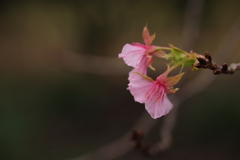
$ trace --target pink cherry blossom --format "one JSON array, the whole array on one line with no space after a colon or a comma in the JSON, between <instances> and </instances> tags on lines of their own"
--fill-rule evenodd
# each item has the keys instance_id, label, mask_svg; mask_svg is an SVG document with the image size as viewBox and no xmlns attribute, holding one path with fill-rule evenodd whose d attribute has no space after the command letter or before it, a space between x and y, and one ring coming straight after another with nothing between
<instances>
[{"instance_id":1,"label":"pink cherry blossom","mask_svg":"<svg viewBox=\"0 0 240 160\"><path fill-rule=\"evenodd\" d=\"M126 64L135 68L134 72L135 71L138 71L139 69L144 73L140 73L142 74L146 73L147 66L151 67L152 61L153 63L153 57L151 56L155 55L162 58L165 53L158 48L160 47L150 45L154 39L155 37L155 35L150 36L149 32L147 28L148 27L144 27L142 35L145 45L138 43L128 44L124 45L124 46L121 53L119 54L119 58L123 58Z\"/></svg>"},{"instance_id":2,"label":"pink cherry blossom","mask_svg":"<svg viewBox=\"0 0 240 160\"><path fill-rule=\"evenodd\" d=\"M130 83L128 84L128 88L136 101L140 103L145 103L145 107L148 112L151 116L151 117L155 119L167 114L171 109L172 109L173 105L169 100L167 96L167 94L174 93L178 90L173 88L172 86L176 84L181 78L183 74L183 73L177 75L172 77L167 77L170 72L174 69L173 67L166 69L168 70L158 77L157 77L155 81L149 77L146 76L139 73L134 73L139 75L139 77L134 79L130 79Z\"/></svg>"}]
</instances>

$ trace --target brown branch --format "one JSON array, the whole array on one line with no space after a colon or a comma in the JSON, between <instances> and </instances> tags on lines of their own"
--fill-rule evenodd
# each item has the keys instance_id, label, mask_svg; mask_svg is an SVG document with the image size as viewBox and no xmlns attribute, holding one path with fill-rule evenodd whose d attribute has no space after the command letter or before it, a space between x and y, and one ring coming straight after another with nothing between
<instances>
[{"instance_id":1,"label":"brown branch","mask_svg":"<svg viewBox=\"0 0 240 160\"><path fill-rule=\"evenodd\" d=\"M240 63L236 64L235 63L228 65L225 63L221 66L212 61L212 59L209 53L207 51L205 54L205 57L197 57L197 58L199 62L200 63L195 64L194 66L198 68L201 68L213 70L213 74L217 75L218 74L232 74L236 71L240 69Z\"/></svg>"}]
</instances>

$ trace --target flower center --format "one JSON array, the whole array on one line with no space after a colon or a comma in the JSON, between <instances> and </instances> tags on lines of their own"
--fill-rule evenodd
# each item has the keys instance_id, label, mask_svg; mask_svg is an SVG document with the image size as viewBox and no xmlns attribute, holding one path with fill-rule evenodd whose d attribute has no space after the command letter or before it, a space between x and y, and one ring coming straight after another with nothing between
<instances>
[{"instance_id":1,"label":"flower center","mask_svg":"<svg viewBox=\"0 0 240 160\"><path fill-rule=\"evenodd\" d=\"M146 101L150 102L153 101L154 101L154 103L158 102L163 95L165 91L165 87L164 84L160 83L162 82L156 81L152 86L150 89L149 88L145 95Z\"/></svg>"}]
</instances>

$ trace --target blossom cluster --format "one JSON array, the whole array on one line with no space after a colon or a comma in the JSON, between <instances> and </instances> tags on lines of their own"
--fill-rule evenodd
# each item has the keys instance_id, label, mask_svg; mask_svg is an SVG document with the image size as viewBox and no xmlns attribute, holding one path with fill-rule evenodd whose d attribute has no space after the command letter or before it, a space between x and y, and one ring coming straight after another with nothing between
<instances>
[{"instance_id":1,"label":"blossom cluster","mask_svg":"<svg viewBox=\"0 0 240 160\"><path fill-rule=\"evenodd\" d=\"M198 62L196 58L197 54L192 52L188 53L170 44L170 47L164 47L151 45L156 35L150 35L148 28L144 27L142 34L144 44L136 43L129 44L125 44L121 52L118 56L123 59L125 63L129 66L133 67L133 69L129 74L128 81L129 79L128 89L133 96L135 101L141 103L145 103L145 107L148 113L155 119L167 114L172 109L173 105L168 98L167 94L175 93L178 89L178 88L173 89L173 85L177 84L183 75L182 70L183 67L188 66L192 67L193 70L195 70L194 63ZM152 65L153 61L155 57L170 60L170 62L167 66L167 70L156 78L156 81L147 76L147 68L155 69ZM180 73L174 76L170 77L168 76L172 71L180 66L181 68ZM166 53L167 50L170 53Z\"/></svg>"}]
</instances>

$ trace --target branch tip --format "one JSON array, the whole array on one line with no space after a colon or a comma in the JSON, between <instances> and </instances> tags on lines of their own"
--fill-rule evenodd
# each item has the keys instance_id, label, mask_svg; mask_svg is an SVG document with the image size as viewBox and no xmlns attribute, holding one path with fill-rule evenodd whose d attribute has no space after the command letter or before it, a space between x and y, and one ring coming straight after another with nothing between
<instances>
[{"instance_id":1,"label":"branch tip","mask_svg":"<svg viewBox=\"0 0 240 160\"><path fill-rule=\"evenodd\" d=\"M201 57L197 57L197 60L200 62L194 65L194 66L198 68L201 68L213 70L213 74L217 75L220 74L233 74L235 71L240 69L240 67L237 66L240 66L240 64L231 64L230 66L225 63L224 62L222 66L220 65L218 65L212 61L212 58L208 52L205 53L205 58Z\"/></svg>"}]
</instances>

